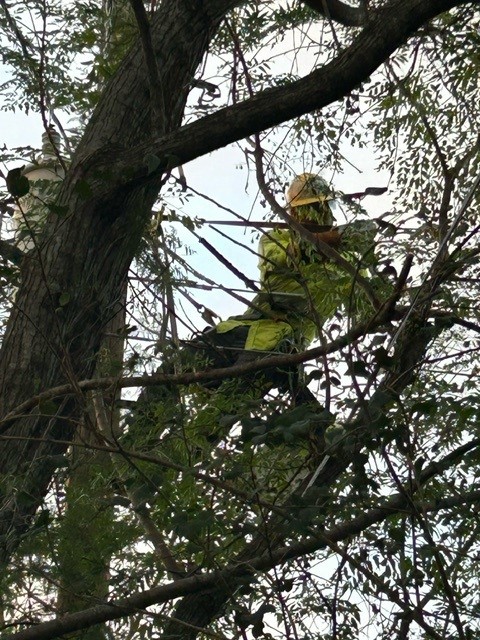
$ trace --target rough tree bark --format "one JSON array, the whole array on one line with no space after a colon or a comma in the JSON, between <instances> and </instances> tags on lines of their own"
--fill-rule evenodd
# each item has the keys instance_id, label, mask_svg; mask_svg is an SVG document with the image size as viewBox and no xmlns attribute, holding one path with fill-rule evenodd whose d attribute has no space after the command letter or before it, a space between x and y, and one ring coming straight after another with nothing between
<instances>
[{"instance_id":1,"label":"rough tree bark","mask_svg":"<svg viewBox=\"0 0 480 640\"><path fill-rule=\"evenodd\" d=\"M164 100L164 119L162 129L153 132L148 81L140 46L130 53L107 88L86 130L61 189L57 202L69 209L61 220L49 222L53 232L45 241L39 253L23 261L22 281L3 341L0 359L0 406L3 413L37 391L68 380L72 382L89 376L94 372L96 356L104 330L120 298L124 281L150 210L157 196L161 182L161 176L132 188L124 187L106 199L94 193L84 175L81 160L108 144L109 150L124 149L180 127L190 83L224 14L236 4L235 0L175 0L161 5L151 29L153 47L156 52ZM55 407L40 408L9 427L7 435L16 437L11 441L3 441L0 451L0 467L2 474L0 501L0 563L7 561L45 494L55 465L54 456L63 452L64 447L38 441L34 438L71 438L85 401L80 392L74 396L59 400ZM68 303L61 306L58 299L61 294L69 296ZM109 176L105 173L95 178L108 181Z\"/></svg>"}]
</instances>

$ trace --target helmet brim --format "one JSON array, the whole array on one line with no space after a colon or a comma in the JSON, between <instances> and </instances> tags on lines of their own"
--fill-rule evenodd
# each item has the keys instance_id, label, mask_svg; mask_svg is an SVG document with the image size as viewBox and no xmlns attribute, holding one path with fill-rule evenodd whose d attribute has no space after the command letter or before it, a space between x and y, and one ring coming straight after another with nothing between
<instances>
[{"instance_id":1,"label":"helmet brim","mask_svg":"<svg viewBox=\"0 0 480 640\"><path fill-rule=\"evenodd\" d=\"M290 203L289 201L289 206L292 207L302 206L310 204L317 202L323 202L327 201L331 199L326 196L313 196L315 197L299 198L294 198Z\"/></svg>"}]
</instances>

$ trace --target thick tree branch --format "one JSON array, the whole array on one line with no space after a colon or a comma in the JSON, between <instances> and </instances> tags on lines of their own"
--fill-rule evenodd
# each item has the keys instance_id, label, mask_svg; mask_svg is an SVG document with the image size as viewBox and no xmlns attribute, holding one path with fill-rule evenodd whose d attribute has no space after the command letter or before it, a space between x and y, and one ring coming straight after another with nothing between
<instances>
[{"instance_id":1,"label":"thick tree branch","mask_svg":"<svg viewBox=\"0 0 480 640\"><path fill-rule=\"evenodd\" d=\"M365 8L365 1L361 0L360 7L353 7L344 3L339 0L302 0L305 4L315 11L326 17L346 26L364 26L367 16Z\"/></svg>"},{"instance_id":2,"label":"thick tree branch","mask_svg":"<svg viewBox=\"0 0 480 640\"><path fill-rule=\"evenodd\" d=\"M158 134L165 131L168 127L167 124L168 120L165 111L165 104L159 72L151 37L149 19L142 0L129 0L137 22L148 77L152 109L154 131Z\"/></svg>"},{"instance_id":3,"label":"thick tree branch","mask_svg":"<svg viewBox=\"0 0 480 640\"><path fill-rule=\"evenodd\" d=\"M112 152L108 146L83 161L84 169L90 168L92 179L99 170L115 167L112 179L105 183L96 185L106 196L119 188L151 181L158 174L248 136L327 105L342 98L363 82L400 46L422 25L442 12L468 2L468 0L393 0L372 16L353 44L341 53L333 61L302 79L285 86L266 90L246 101L227 108L181 128L173 133L153 141L149 141L123 152ZM158 169L149 173L149 168L145 158L153 154L158 158Z\"/></svg>"},{"instance_id":4,"label":"thick tree branch","mask_svg":"<svg viewBox=\"0 0 480 640\"><path fill-rule=\"evenodd\" d=\"M53 213L45 228L50 236L44 238L40 250L29 260L22 261L22 278L2 342L0 361L0 405L5 412L40 390L92 376L102 339L113 313L122 299L128 269L162 182L157 176L150 184L127 190L118 189L108 203L85 181L82 167L74 161L61 185L58 199L69 211L60 221ZM226 11L238 4L239 0L204 0L200 3L183 0L171 0L160 5L151 26L151 39L156 58L162 61L159 71L163 94L167 100L168 122L163 130L173 130L181 125L190 83ZM134 47L107 86L79 144L77 154L84 157L105 144L129 146L152 138L151 115L152 108L148 80L141 47ZM0 565L7 561L26 530L49 485L53 469L46 461L54 454L64 452L64 447L27 439L20 445L4 441L0 448L0 465L3 474L0 486ZM82 399L76 394L61 404L53 417L37 411L16 421L12 431L19 436L71 437L83 409ZM62 291L69 298L68 305L58 305ZM99 182L109 182L108 172L96 177ZM23 491L30 501L20 503L17 498Z\"/></svg>"}]
</instances>

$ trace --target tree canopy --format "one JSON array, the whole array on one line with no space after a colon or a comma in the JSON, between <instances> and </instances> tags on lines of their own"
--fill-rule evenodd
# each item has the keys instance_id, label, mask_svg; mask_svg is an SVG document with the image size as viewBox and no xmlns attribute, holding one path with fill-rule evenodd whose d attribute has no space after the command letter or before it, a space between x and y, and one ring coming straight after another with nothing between
<instances>
[{"instance_id":1,"label":"tree canopy","mask_svg":"<svg viewBox=\"0 0 480 640\"><path fill-rule=\"evenodd\" d=\"M34 139L30 148L3 147L0 256L2 339L0 358L0 622L2 636L20 640L71 637L89 640L210 637L342 639L377 636L473 639L478 636L479 470L479 280L478 276L480 11L476 2L459 0L314 0L290 2L223 0L115 0L0 0L1 53L4 70L0 107L42 122L45 149L59 179L47 175L35 183L30 172L42 162ZM349 305L319 327L319 339L309 349L242 362L226 369L184 365L182 340L250 302L256 287L257 242L261 225L282 219L316 251L342 266L341 257L295 223L284 210L283 188L297 173L317 171L348 194L342 205L346 221L368 215L377 184L363 184L362 172L371 162L388 182L387 210L376 211L375 276L384 286L373 291L368 270L356 269L357 284L375 303L358 321ZM295 404L283 389L264 394L243 382L261 379L261 371L296 371L299 365L321 409ZM235 143L230 155L243 170L217 169L215 152ZM229 180L238 196L224 200L222 182ZM201 166L201 189L189 178ZM223 223L209 233L207 222L220 218Z\"/></svg>"}]
</instances>

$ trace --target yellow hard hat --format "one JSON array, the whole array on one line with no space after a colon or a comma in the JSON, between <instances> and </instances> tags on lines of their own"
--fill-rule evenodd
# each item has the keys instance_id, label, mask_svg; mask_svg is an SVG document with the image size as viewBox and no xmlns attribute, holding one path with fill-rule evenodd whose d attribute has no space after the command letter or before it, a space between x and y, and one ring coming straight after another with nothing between
<instances>
[{"instance_id":1,"label":"yellow hard hat","mask_svg":"<svg viewBox=\"0 0 480 640\"><path fill-rule=\"evenodd\" d=\"M295 177L289 186L286 191L286 196L287 206L292 207L296 207L309 204L316 202L323 202L331 198L332 192L327 182L318 175L310 173L304 173Z\"/></svg>"}]
</instances>

